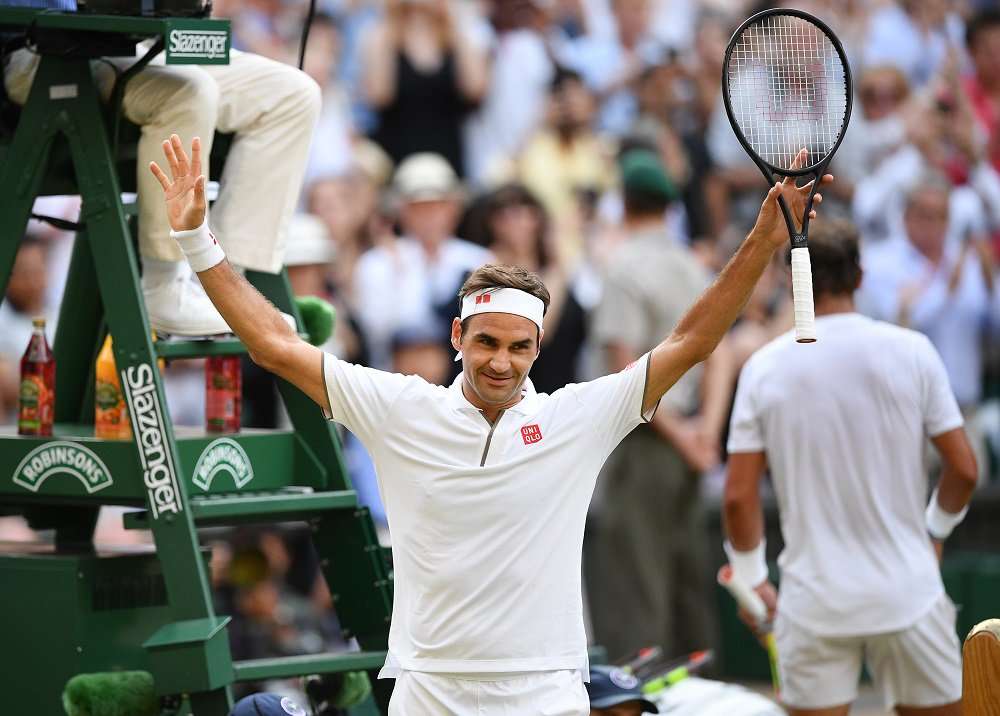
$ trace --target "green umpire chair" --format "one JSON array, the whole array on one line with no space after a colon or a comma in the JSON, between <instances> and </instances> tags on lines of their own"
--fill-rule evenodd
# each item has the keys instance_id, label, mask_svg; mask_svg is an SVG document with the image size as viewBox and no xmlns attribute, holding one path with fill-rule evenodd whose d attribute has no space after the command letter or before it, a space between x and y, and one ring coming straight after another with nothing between
<instances>
[{"instance_id":1,"label":"green umpire chair","mask_svg":"<svg viewBox=\"0 0 1000 716\"><path fill-rule=\"evenodd\" d=\"M0 543L0 629L6 656L3 674L5 713L62 715L60 695L68 679L79 673L148 670L170 713L225 716L232 706L232 684L318 673L377 669L384 657L392 602L392 571L366 508L360 507L344 468L336 431L307 396L281 380L278 386L294 429L285 431L248 430L224 436L172 425L157 361L246 353L236 338L207 341L153 341L141 294L130 216L136 209L121 202L122 191L135 191L135 129L120 117L123 84L166 44L168 63L227 62L229 46L229 21L208 19L101 16L0 7L0 33L25 35L42 57L26 106L0 105L0 297L5 293L15 256L37 195L81 194L82 207L76 237L54 344L57 370L54 436L20 437L12 426L0 430L0 514L25 516L35 530L54 530L54 544ZM301 521L308 523L345 637L354 637L362 651L243 661L232 660L227 634L228 616L216 614L200 527ZM94 438L94 362L105 335L110 332L133 427L133 440L113 441ZM106 504L145 509L127 514L126 527L151 531L154 549L103 549L92 541L98 512ZM155 48L120 79L109 107L100 104L91 73L92 57L132 54L137 41L154 38ZM286 276L249 272L246 277L281 310L299 318ZM169 40L184 36L224 38L225 52L171 54ZM217 168L227 144L221 137L211 158Z\"/></svg>"}]
</instances>

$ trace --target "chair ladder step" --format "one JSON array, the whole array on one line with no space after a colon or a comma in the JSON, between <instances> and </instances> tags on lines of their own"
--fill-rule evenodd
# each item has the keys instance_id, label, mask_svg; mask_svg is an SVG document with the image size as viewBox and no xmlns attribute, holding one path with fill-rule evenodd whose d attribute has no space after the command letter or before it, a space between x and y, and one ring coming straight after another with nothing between
<instances>
[{"instance_id":1,"label":"chair ladder step","mask_svg":"<svg viewBox=\"0 0 1000 716\"><path fill-rule=\"evenodd\" d=\"M258 681L289 678L304 675L376 669L382 665L385 659L385 652L377 651L345 652L237 661L233 663L236 681Z\"/></svg>"},{"instance_id":2,"label":"chair ladder step","mask_svg":"<svg viewBox=\"0 0 1000 716\"><path fill-rule=\"evenodd\" d=\"M218 356L245 355L247 350L244 344L237 338L233 336L219 338L195 340L177 339L170 338L157 340L154 344L154 349L159 357L170 359L192 358Z\"/></svg>"},{"instance_id":3,"label":"chair ladder step","mask_svg":"<svg viewBox=\"0 0 1000 716\"><path fill-rule=\"evenodd\" d=\"M196 496L189 499L189 506L194 520L198 526L307 520L324 511L356 509L358 505L356 493L352 490L313 492L298 492L288 490L274 493L231 493L219 495ZM125 514L125 528L138 529L148 528L148 514L145 510Z\"/></svg>"}]
</instances>

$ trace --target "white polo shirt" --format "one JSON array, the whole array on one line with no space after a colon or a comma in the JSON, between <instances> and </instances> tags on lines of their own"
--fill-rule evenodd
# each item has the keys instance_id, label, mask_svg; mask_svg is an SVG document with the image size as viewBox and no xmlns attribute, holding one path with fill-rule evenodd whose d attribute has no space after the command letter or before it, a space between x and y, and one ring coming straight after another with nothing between
<instances>
[{"instance_id":1,"label":"white polo shirt","mask_svg":"<svg viewBox=\"0 0 1000 716\"><path fill-rule=\"evenodd\" d=\"M778 609L788 618L823 636L851 636L900 630L911 626L931 608L944 591L939 569L925 526L924 511L928 496L928 477L924 462L925 440L964 424L940 357L925 335L851 312L817 317L818 343L797 345L789 332L754 353L741 372L733 410L728 445L729 453L765 452L778 502L785 546L778 560L782 578Z\"/></svg>"},{"instance_id":2,"label":"white polo shirt","mask_svg":"<svg viewBox=\"0 0 1000 716\"><path fill-rule=\"evenodd\" d=\"M393 611L386 664L380 676L395 677L400 670L452 673L519 672L570 669L589 672L582 608L581 563L585 519L598 473L615 446L644 419L641 412L649 355L622 371L587 383L569 385L551 395L535 393L528 380L522 401L502 412L494 426L463 396L460 374L451 387L432 385L417 377L398 375L350 364L325 354L324 377L333 417L361 439L373 458L391 532L395 581Z\"/></svg>"}]
</instances>

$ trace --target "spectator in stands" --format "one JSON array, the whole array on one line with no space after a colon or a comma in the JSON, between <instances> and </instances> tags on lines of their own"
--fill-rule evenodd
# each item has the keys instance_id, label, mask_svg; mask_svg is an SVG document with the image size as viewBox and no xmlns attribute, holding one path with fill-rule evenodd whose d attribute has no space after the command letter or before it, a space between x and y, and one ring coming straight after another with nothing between
<instances>
[{"instance_id":1,"label":"spectator in stands","mask_svg":"<svg viewBox=\"0 0 1000 716\"><path fill-rule=\"evenodd\" d=\"M531 380L537 392L551 393L569 383L578 381L581 353L586 339L588 302L582 289L579 274L559 261L556 247L549 232L549 222L545 209L533 193L521 184L509 184L496 189L486 197L485 220L486 245L500 263L519 266L540 275L549 291L550 301L545 317L545 332L542 342L542 350L532 367Z\"/></svg>"},{"instance_id":2,"label":"spectator in stands","mask_svg":"<svg viewBox=\"0 0 1000 716\"><path fill-rule=\"evenodd\" d=\"M561 54L561 60L568 66L579 72L601 101L599 125L602 130L618 135L626 133L637 117L638 105L633 91L635 82L646 66L661 61L664 49L650 34L650 0L612 0L614 32L605 34L590 34L569 44Z\"/></svg>"},{"instance_id":3,"label":"spectator in stands","mask_svg":"<svg viewBox=\"0 0 1000 716\"><path fill-rule=\"evenodd\" d=\"M657 149L670 177L680 189L684 211L685 235L692 239L713 238L721 234L723 227L717 215L711 211L713 192L718 193L718 183L704 138L703 128L697 123L691 93L691 83L686 70L678 57L668 54L663 62L649 67L642 73L636 85L639 113L627 139L640 138L650 143Z\"/></svg>"},{"instance_id":4,"label":"spectator in stands","mask_svg":"<svg viewBox=\"0 0 1000 716\"><path fill-rule=\"evenodd\" d=\"M974 71L964 78L964 87L970 99L980 126L986 133L989 139L989 156L995 168L1000 172L1000 9L983 10L970 19L967 28L967 48L972 60Z\"/></svg>"},{"instance_id":5,"label":"spectator in stands","mask_svg":"<svg viewBox=\"0 0 1000 716\"><path fill-rule=\"evenodd\" d=\"M401 328L434 324L444 326L441 335L446 336L454 311L457 292L467 275L492 257L487 250L452 236L458 220L462 202L461 186L455 173L444 158L434 154L422 153L410 156L398 168L392 185L400 201L399 217L404 236L389 244L376 246L365 253L358 262L354 281L354 305L369 343L372 368L388 369L391 365L391 343L393 335Z\"/></svg>"},{"instance_id":6,"label":"spectator in stands","mask_svg":"<svg viewBox=\"0 0 1000 716\"><path fill-rule=\"evenodd\" d=\"M498 176L510 176L510 164L542 122L554 68L546 38L545 0L503 0L490 3L492 36L490 51L492 62L489 86L476 113L470 117L466 134L466 153L467 175L475 185L488 184Z\"/></svg>"},{"instance_id":7,"label":"spectator in stands","mask_svg":"<svg viewBox=\"0 0 1000 716\"><path fill-rule=\"evenodd\" d=\"M518 174L520 181L540 199L553 219L557 247L567 260L575 260L581 253L583 248L576 221L577 193L583 190L601 192L607 187L611 171L610 150L591 128L595 108L594 99L578 73L560 68L556 72L551 89L546 126L538 131L529 142L518 160Z\"/></svg>"},{"instance_id":8,"label":"spectator in stands","mask_svg":"<svg viewBox=\"0 0 1000 716\"><path fill-rule=\"evenodd\" d=\"M862 256L865 276L859 298L862 310L875 318L897 323L925 333L941 355L957 400L967 418L972 416L982 399L983 342L984 332L991 322L996 325L1000 316L1000 305L994 285L995 273L990 251L982 234L971 232L958 233L949 218L953 210L953 191L948 179L939 173L923 173L905 196L903 231L879 245L869 247ZM981 457L981 439L970 431L970 439Z\"/></svg>"},{"instance_id":9,"label":"spectator in stands","mask_svg":"<svg viewBox=\"0 0 1000 716\"><path fill-rule=\"evenodd\" d=\"M833 161L838 183L844 182L853 191L854 183L878 171L880 164L902 147L908 143L907 124L910 90L906 75L895 65L877 65L866 68L857 79L857 91L859 102L852 113L849 129Z\"/></svg>"},{"instance_id":10,"label":"spectator in stands","mask_svg":"<svg viewBox=\"0 0 1000 716\"><path fill-rule=\"evenodd\" d=\"M310 214L296 214L290 227L291 239L286 249L285 266L294 296L314 296L330 300L327 278L328 269L335 256L335 246L322 220Z\"/></svg>"},{"instance_id":11,"label":"spectator in stands","mask_svg":"<svg viewBox=\"0 0 1000 716\"><path fill-rule=\"evenodd\" d=\"M987 158L987 147L977 129L972 106L960 86L957 63L950 62L943 65L939 74L908 102L902 116L906 139L893 151L886 153L867 175L858 178L852 204L854 218L865 239L881 238L902 232L903 207L901 199L926 171L940 172L947 176L954 187L950 219L958 234L969 232L989 232L1000 225L1000 176ZM888 145L899 133L897 121L889 119L882 128L886 133L885 141Z\"/></svg>"},{"instance_id":12,"label":"spectator in stands","mask_svg":"<svg viewBox=\"0 0 1000 716\"><path fill-rule=\"evenodd\" d=\"M322 104L317 126L314 134L304 181L307 186L317 177L339 176L349 171L353 160L352 153L353 125L351 115L350 99L345 88L337 76L341 42L340 29L337 21L330 15L319 12L313 20L303 66L303 70L321 87Z\"/></svg>"},{"instance_id":13,"label":"spectator in stands","mask_svg":"<svg viewBox=\"0 0 1000 716\"><path fill-rule=\"evenodd\" d=\"M954 59L961 50L964 30L960 16L952 11L948 0L896 0L874 13L870 19L868 36L863 53L863 66L893 64L904 72L912 86L921 87L935 76L943 64Z\"/></svg>"},{"instance_id":14,"label":"spectator in stands","mask_svg":"<svg viewBox=\"0 0 1000 716\"><path fill-rule=\"evenodd\" d=\"M981 11L969 20L967 28L967 48L973 62L974 72L964 78L964 90L970 102L979 128L986 138L986 155L996 171L1000 172L1000 10L990 9ZM994 231L994 252L1000 258L1000 231Z\"/></svg>"},{"instance_id":15,"label":"spectator in stands","mask_svg":"<svg viewBox=\"0 0 1000 716\"><path fill-rule=\"evenodd\" d=\"M286 43L281 0L225 0L221 2L215 1L214 10L217 16L230 17L232 21L232 45L238 49L289 64L293 61L294 56L293 49Z\"/></svg>"},{"instance_id":16,"label":"spectator in stands","mask_svg":"<svg viewBox=\"0 0 1000 716\"><path fill-rule=\"evenodd\" d=\"M457 174L465 173L462 147L462 126L466 114L477 106L484 96L489 78L486 58L473 41L457 5L449 0L388 0L383 19L371 29L365 45L364 90L368 102L377 111L377 125L373 137L397 164L415 153L428 152L443 156Z\"/></svg>"},{"instance_id":17,"label":"spectator in stands","mask_svg":"<svg viewBox=\"0 0 1000 716\"><path fill-rule=\"evenodd\" d=\"M46 243L35 235L28 234L21 241L3 300L0 304L0 421L8 424L16 422L20 379L20 360L28 345L32 330L32 320L37 317L49 317L45 299L47 283L46 263L48 250ZM51 320L45 329L51 344L54 334L54 328Z\"/></svg>"},{"instance_id":18,"label":"spectator in stands","mask_svg":"<svg viewBox=\"0 0 1000 716\"><path fill-rule=\"evenodd\" d=\"M452 352L447 349L438 324L428 324L403 327L397 331L392 338L392 372L404 375L416 375L433 384L444 385L451 379Z\"/></svg>"},{"instance_id":19,"label":"spectator in stands","mask_svg":"<svg viewBox=\"0 0 1000 716\"><path fill-rule=\"evenodd\" d=\"M717 353L701 368L692 369L663 398L652 421L629 434L619 445L605 466L599 488L608 498L591 507L595 517L586 576L596 642L605 645L611 658L623 657L650 643L661 645L668 654L698 649L709 637L704 588L703 518L700 503L700 475L718 463L720 436L728 410L730 377L718 370ZM687 248L667 234L663 216L678 194L655 153L634 149L621 159L627 237L606 270L603 295L595 313L592 327L594 343L603 351L607 373L621 370L653 347L657 335L674 327L686 308L708 285L709 277Z\"/></svg>"}]
</instances>

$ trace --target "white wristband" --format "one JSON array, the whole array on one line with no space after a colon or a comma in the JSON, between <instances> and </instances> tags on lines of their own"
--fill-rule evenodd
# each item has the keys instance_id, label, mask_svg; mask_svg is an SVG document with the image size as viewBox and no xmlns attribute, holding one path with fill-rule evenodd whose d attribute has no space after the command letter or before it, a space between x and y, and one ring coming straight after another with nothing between
<instances>
[{"instance_id":1,"label":"white wristband","mask_svg":"<svg viewBox=\"0 0 1000 716\"><path fill-rule=\"evenodd\" d=\"M207 270L222 262L225 258L225 254L210 230L206 219L197 229L182 231L171 231L170 235L180 246L192 269L197 273Z\"/></svg>"},{"instance_id":2,"label":"white wristband","mask_svg":"<svg viewBox=\"0 0 1000 716\"><path fill-rule=\"evenodd\" d=\"M759 543L754 549L743 552L736 550L728 540L724 542L724 549L729 559L729 563L732 568L734 580L751 588L756 587L768 579L769 573L766 561L766 540L762 537Z\"/></svg>"},{"instance_id":3,"label":"white wristband","mask_svg":"<svg viewBox=\"0 0 1000 716\"><path fill-rule=\"evenodd\" d=\"M932 494L925 513L925 518L927 530L933 538L940 541L946 539L957 525L964 519L969 508L968 504L958 513L949 513L942 508L938 501L938 490L936 487Z\"/></svg>"}]
</instances>

